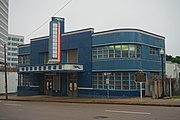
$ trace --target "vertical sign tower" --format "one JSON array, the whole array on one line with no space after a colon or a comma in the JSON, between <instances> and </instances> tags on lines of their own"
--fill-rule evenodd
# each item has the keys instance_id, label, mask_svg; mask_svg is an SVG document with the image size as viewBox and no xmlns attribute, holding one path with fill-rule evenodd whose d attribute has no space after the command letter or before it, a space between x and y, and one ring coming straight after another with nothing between
<instances>
[{"instance_id":1,"label":"vertical sign tower","mask_svg":"<svg viewBox=\"0 0 180 120\"><path fill-rule=\"evenodd\" d=\"M49 63L56 63L61 62L61 34L64 33L64 18L54 17L52 17L52 21L50 23L50 28L49 43Z\"/></svg>"}]
</instances>

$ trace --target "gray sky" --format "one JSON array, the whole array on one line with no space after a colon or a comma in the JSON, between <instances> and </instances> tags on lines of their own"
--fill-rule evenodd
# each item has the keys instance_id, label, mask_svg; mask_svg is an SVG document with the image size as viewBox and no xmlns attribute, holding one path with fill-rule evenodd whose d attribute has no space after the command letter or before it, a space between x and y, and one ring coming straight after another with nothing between
<instances>
[{"instance_id":1,"label":"gray sky","mask_svg":"<svg viewBox=\"0 0 180 120\"><path fill-rule=\"evenodd\" d=\"M95 32L114 29L117 28L137 28L161 35L166 38L166 53L174 56L179 55L180 57L180 41L179 43L180 35L180 0L71 0L73 1L55 16L65 17L65 32L91 27L95 28ZM61 8L70 0L10 0L9 13L9 34L16 34L25 36L25 43L29 43L30 39L36 37L47 35L49 34L49 21L40 29L28 37L26 37L48 19Z\"/></svg>"}]
</instances>

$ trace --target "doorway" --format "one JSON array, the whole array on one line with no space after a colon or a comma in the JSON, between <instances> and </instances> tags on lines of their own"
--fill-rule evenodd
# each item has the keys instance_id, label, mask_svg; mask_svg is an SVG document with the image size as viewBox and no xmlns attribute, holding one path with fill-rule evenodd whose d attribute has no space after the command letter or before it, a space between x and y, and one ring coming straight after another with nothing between
<instances>
[{"instance_id":1,"label":"doorway","mask_svg":"<svg viewBox=\"0 0 180 120\"><path fill-rule=\"evenodd\" d=\"M68 96L70 96L74 97L78 96L78 87L77 83L78 77L78 73L69 73L68 76Z\"/></svg>"},{"instance_id":2,"label":"doorway","mask_svg":"<svg viewBox=\"0 0 180 120\"><path fill-rule=\"evenodd\" d=\"M53 84L53 76L45 76L44 85L44 94L47 95L51 95L52 94Z\"/></svg>"}]
</instances>

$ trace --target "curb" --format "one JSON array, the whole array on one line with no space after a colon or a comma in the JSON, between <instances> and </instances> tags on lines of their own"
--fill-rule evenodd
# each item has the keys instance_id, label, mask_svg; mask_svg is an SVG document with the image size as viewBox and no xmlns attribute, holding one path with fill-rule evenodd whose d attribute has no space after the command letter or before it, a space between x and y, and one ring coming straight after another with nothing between
<instances>
[{"instance_id":1,"label":"curb","mask_svg":"<svg viewBox=\"0 0 180 120\"><path fill-rule=\"evenodd\" d=\"M180 105L170 104L159 104L145 103L133 103L119 102L107 102L109 101L105 102L93 101L72 101L60 100L56 101L52 100L33 100L23 99L25 100L19 99L10 99L6 100L0 99L3 101L21 101L36 102L49 102L64 103L72 103L87 104L105 104L120 105L132 105L147 106L155 106L170 107L180 107Z\"/></svg>"}]
</instances>

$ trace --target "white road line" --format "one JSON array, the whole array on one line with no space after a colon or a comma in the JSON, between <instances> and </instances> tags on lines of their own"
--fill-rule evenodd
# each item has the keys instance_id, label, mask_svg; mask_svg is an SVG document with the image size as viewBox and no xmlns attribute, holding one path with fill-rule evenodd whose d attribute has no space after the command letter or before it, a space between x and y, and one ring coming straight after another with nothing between
<instances>
[{"instance_id":1,"label":"white road line","mask_svg":"<svg viewBox=\"0 0 180 120\"><path fill-rule=\"evenodd\" d=\"M4 105L11 106L21 106L21 104L14 104L4 103Z\"/></svg>"},{"instance_id":2,"label":"white road line","mask_svg":"<svg viewBox=\"0 0 180 120\"><path fill-rule=\"evenodd\" d=\"M140 112L128 111L124 111L110 110L105 110L106 112L119 113L133 114L139 114L146 115L150 115L152 113Z\"/></svg>"}]
</instances>

